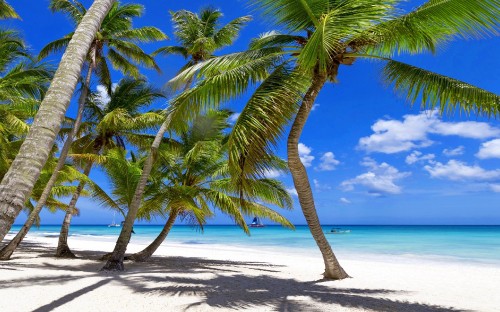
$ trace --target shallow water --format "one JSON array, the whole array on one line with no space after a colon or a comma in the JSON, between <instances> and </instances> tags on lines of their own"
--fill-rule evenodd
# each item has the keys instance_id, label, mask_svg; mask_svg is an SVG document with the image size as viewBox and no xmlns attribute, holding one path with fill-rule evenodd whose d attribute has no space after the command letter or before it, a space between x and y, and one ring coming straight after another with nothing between
<instances>
[{"instance_id":1,"label":"shallow water","mask_svg":"<svg viewBox=\"0 0 500 312\"><path fill-rule=\"evenodd\" d=\"M352 230L347 234L334 234L326 235L338 255L361 255L373 256L394 255L403 256L409 259L417 259L424 258L434 260L457 261L464 261L500 264L500 226L344 226L340 228ZM269 226L251 229L251 236L245 235L243 231L236 226L224 225L210 225L205 227L203 233L195 227L182 226L174 226L167 240L172 243L190 245L222 245L246 248L252 250L262 249L307 254L318 252L315 243L306 226L297 226L295 230L291 230L277 226ZM70 236L102 241L115 241L122 229L118 227L111 228L104 225L71 225ZM146 244L153 240L160 231L163 226L147 225L137 225L132 239L132 243ZM29 236L57 237L61 226L44 225L37 229L33 228L30 232ZM333 226L324 226L324 230L327 234ZM13 226L12 232L17 231L21 226Z\"/></svg>"}]
</instances>

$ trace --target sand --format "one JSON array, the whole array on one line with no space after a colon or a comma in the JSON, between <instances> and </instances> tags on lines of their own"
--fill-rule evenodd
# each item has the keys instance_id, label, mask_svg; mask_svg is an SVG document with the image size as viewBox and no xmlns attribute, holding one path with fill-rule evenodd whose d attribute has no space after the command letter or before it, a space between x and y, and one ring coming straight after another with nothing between
<instances>
[{"instance_id":1,"label":"sand","mask_svg":"<svg viewBox=\"0 0 500 312\"><path fill-rule=\"evenodd\" d=\"M232 311L438 311L500 311L500 267L493 265L409 259L395 256L377 257L341 258L342 264L352 278L341 281L321 281L322 260L318 254L304 255L296 253L285 254L270 250L258 251L226 246L182 245L166 242L151 261L144 263L126 262L126 271L119 273L103 273L98 271L103 264L98 258L106 251L112 250L113 243L88 240L84 238L70 238L70 245L80 258L69 260L52 258L57 238L30 237L10 261L0 262L0 311ZM132 244L128 250L139 251L143 246Z\"/></svg>"}]
</instances>

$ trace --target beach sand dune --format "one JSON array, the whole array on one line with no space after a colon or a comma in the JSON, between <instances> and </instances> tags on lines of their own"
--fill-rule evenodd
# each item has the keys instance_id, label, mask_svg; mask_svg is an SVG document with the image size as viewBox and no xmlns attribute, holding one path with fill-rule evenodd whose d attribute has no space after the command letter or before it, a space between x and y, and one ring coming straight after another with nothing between
<instances>
[{"instance_id":1,"label":"beach sand dune","mask_svg":"<svg viewBox=\"0 0 500 312\"><path fill-rule=\"evenodd\" d=\"M76 250L80 259L64 260L53 258L54 246L46 242L31 240L23 244L22 248L9 262L0 262L0 311L233 311L237 310L252 311L458 311L498 311L500 300L497 294L500 284L500 270L496 266L414 261L401 263L390 259L386 261L372 260L344 260L343 264L353 278L337 282L321 280L321 258L281 254L269 252L248 254L239 249L228 247L221 249L208 248L204 246L163 246L158 256L145 263L126 262L127 271L120 273L103 273L98 271L103 264L98 258L104 254L90 249L110 250L113 244L89 242L85 244L77 243L82 249ZM131 246L137 250L142 246Z\"/></svg>"}]
</instances>

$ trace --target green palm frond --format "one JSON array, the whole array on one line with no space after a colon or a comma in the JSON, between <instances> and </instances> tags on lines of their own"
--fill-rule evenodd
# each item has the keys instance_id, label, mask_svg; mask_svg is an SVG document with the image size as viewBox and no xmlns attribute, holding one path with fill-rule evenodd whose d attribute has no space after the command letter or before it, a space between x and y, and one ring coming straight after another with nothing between
<instances>
[{"instance_id":1,"label":"green palm frond","mask_svg":"<svg viewBox=\"0 0 500 312\"><path fill-rule=\"evenodd\" d=\"M401 62L390 60L384 68L383 74L387 83L393 85L395 90L402 93L410 103L415 103L421 95L422 102L422 106L433 108L439 106L441 112L446 111L450 113L458 109L467 113L473 112L488 116L498 116L500 112L500 96L455 79L441 75L413 66Z\"/></svg>"},{"instance_id":2,"label":"green palm frond","mask_svg":"<svg viewBox=\"0 0 500 312\"><path fill-rule=\"evenodd\" d=\"M274 153L274 148L283 134L286 126L298 109L298 104L310 84L310 80L300 72L289 70L284 66L277 69L257 88L240 115L231 132L228 143L229 149L229 163L233 177L253 175L262 176L269 168L261 161L264 159L269 160ZM269 118L270 114L274 118Z\"/></svg>"},{"instance_id":3,"label":"green palm frond","mask_svg":"<svg viewBox=\"0 0 500 312\"><path fill-rule=\"evenodd\" d=\"M219 29L213 36L215 45L219 48L225 46L231 45L236 38L243 27L252 20L252 16L245 16L234 19Z\"/></svg>"},{"instance_id":4,"label":"green palm frond","mask_svg":"<svg viewBox=\"0 0 500 312\"><path fill-rule=\"evenodd\" d=\"M52 12L61 12L67 14L72 21L75 26L79 24L86 13L86 9L80 2L71 0L51 0L49 7Z\"/></svg>"},{"instance_id":5,"label":"green palm frond","mask_svg":"<svg viewBox=\"0 0 500 312\"><path fill-rule=\"evenodd\" d=\"M11 18L20 19L20 18L16 11L4 0L0 0L0 19L4 19Z\"/></svg>"},{"instance_id":6,"label":"green palm frond","mask_svg":"<svg viewBox=\"0 0 500 312\"><path fill-rule=\"evenodd\" d=\"M72 33L65 35L63 38L55 40L51 42L44 47L42 49L39 53L38 55L38 59L40 60L47 57L49 54L54 53L59 53L64 51L69 43L74 33L72 31Z\"/></svg>"},{"instance_id":7,"label":"green palm frond","mask_svg":"<svg viewBox=\"0 0 500 312\"><path fill-rule=\"evenodd\" d=\"M136 43L145 42L151 42L160 41L168 39L168 38L162 31L155 27L144 26L146 27L142 27L133 29L129 29L119 32L115 34L115 38L129 40Z\"/></svg>"},{"instance_id":8,"label":"green palm frond","mask_svg":"<svg viewBox=\"0 0 500 312\"><path fill-rule=\"evenodd\" d=\"M403 53L420 53L426 51L435 52L438 45L449 41L457 37L467 39L483 38L497 35L500 24L500 0L430 0L410 13L400 16L391 18L369 28L354 39L351 44L357 48L362 49L369 53L374 53L388 57Z\"/></svg>"},{"instance_id":9,"label":"green palm frond","mask_svg":"<svg viewBox=\"0 0 500 312\"><path fill-rule=\"evenodd\" d=\"M184 58L188 58L189 54L188 50L184 47L180 46L165 46L167 47L163 47L156 50L152 53L153 56L160 55L165 55L163 56L172 55L180 55L184 57Z\"/></svg>"}]
</instances>

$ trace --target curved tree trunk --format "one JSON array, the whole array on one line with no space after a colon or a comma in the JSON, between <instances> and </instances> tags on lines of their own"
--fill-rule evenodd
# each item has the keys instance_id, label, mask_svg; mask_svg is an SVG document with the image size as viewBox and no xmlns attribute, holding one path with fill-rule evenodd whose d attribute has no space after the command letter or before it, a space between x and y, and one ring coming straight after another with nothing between
<instances>
[{"instance_id":1,"label":"curved tree trunk","mask_svg":"<svg viewBox=\"0 0 500 312\"><path fill-rule=\"evenodd\" d=\"M77 83L84 62L95 35L99 28L102 21L111 7L115 0L95 0L78 26L62 58L54 77L27 136L9 170L5 175L0 185L0 242L5 237L24 205L36 182L54 144L57 135L61 127L64 117Z\"/></svg>"},{"instance_id":2,"label":"curved tree trunk","mask_svg":"<svg viewBox=\"0 0 500 312\"><path fill-rule=\"evenodd\" d=\"M317 74L313 79L312 84L304 97L289 134L287 145L288 153L288 163L291 174L292 174L295 187L298 194L300 204L309 228L323 256L325 267L324 277L330 279L343 279L349 277L340 265L333 252L322 230L316 210L312 192L308 177L307 172L300 159L298 149L299 140L304 126L317 96L327 79L326 75Z\"/></svg>"},{"instance_id":3,"label":"curved tree trunk","mask_svg":"<svg viewBox=\"0 0 500 312\"><path fill-rule=\"evenodd\" d=\"M63 168L70 148L73 140L77 135L81 124L83 113L85 103L89 89L92 72L92 67L90 64L89 67L83 88L78 101L78 111L72 131L68 135L60 154L56 167L52 175L44 189L42 194L38 200L34 209L30 214L26 222L16 235L0 252L0 260L9 260L11 256L29 231L49 197L52 189L56 182L59 175L59 171Z\"/></svg>"},{"instance_id":4,"label":"curved tree trunk","mask_svg":"<svg viewBox=\"0 0 500 312\"><path fill-rule=\"evenodd\" d=\"M123 271L124 269L123 261L127 246L130 240L132 228L139 208L141 203L145 187L151 171L159 147L168 126L168 119L161 126L157 133L148 156L145 162L141 176L135 191L133 199L129 208L120 234L115 246L113 253L105 265L101 270L104 271Z\"/></svg>"},{"instance_id":5,"label":"curved tree trunk","mask_svg":"<svg viewBox=\"0 0 500 312\"><path fill-rule=\"evenodd\" d=\"M134 261L138 262L142 262L146 261L150 258L163 242L167 236L171 229L178 215L178 210L175 210L170 213L168 220L160 233L154 241L143 250L139 252L126 257L125 259Z\"/></svg>"},{"instance_id":6,"label":"curved tree trunk","mask_svg":"<svg viewBox=\"0 0 500 312\"><path fill-rule=\"evenodd\" d=\"M85 185L85 181L81 181L78 186L70 202L66 211L65 217L60 232L58 244L56 252L55 257L66 258L74 258L76 257L71 251L68 245L67 239L68 237L69 229L72 217L76 204ZM83 175L88 176L91 170L93 164L90 160L84 170Z\"/></svg>"}]
</instances>

